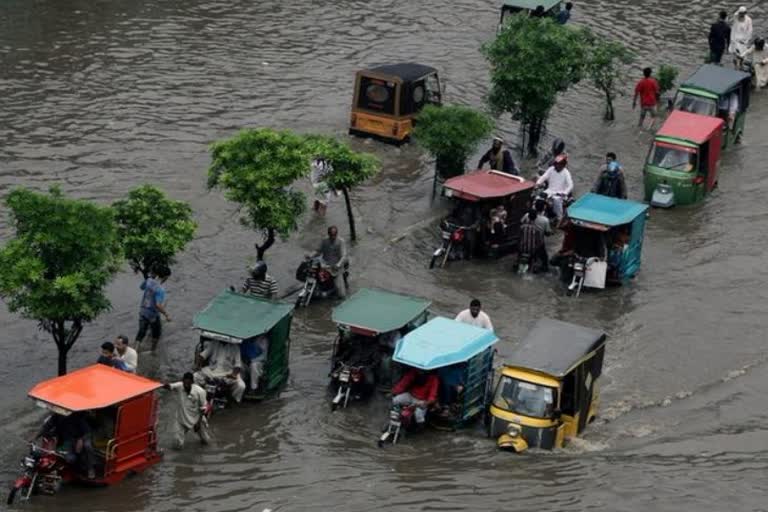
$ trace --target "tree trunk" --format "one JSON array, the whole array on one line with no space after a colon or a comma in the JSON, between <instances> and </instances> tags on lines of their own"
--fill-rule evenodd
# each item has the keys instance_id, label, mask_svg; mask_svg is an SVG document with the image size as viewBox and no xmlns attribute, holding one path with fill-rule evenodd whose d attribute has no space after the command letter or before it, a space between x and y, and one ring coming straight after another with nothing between
<instances>
[{"instance_id":1,"label":"tree trunk","mask_svg":"<svg viewBox=\"0 0 768 512\"><path fill-rule=\"evenodd\" d=\"M615 120L614 106L613 105L612 98L610 92L606 90L605 92L606 98L606 102L605 121L611 121Z\"/></svg>"},{"instance_id":2,"label":"tree trunk","mask_svg":"<svg viewBox=\"0 0 768 512\"><path fill-rule=\"evenodd\" d=\"M58 375L61 376L66 375L67 371L67 359L68 351L66 348L59 346L58 349Z\"/></svg>"},{"instance_id":3,"label":"tree trunk","mask_svg":"<svg viewBox=\"0 0 768 512\"><path fill-rule=\"evenodd\" d=\"M257 251L257 261L263 261L265 252L274 244L275 238L275 232L274 228L267 228L267 235L266 239L263 244L259 245L258 243L254 244Z\"/></svg>"},{"instance_id":4,"label":"tree trunk","mask_svg":"<svg viewBox=\"0 0 768 512\"><path fill-rule=\"evenodd\" d=\"M355 241L357 240L355 224L355 221L348 189L347 187L343 187L342 190L344 197L348 219L349 226L350 230L350 240Z\"/></svg>"},{"instance_id":5,"label":"tree trunk","mask_svg":"<svg viewBox=\"0 0 768 512\"><path fill-rule=\"evenodd\" d=\"M538 146L542 135L543 119L539 118L533 118L528 124L529 131L528 148L528 155L533 157L537 156L538 152Z\"/></svg>"},{"instance_id":6,"label":"tree trunk","mask_svg":"<svg viewBox=\"0 0 768 512\"><path fill-rule=\"evenodd\" d=\"M83 326L80 320L73 321L70 329L66 329L66 322L63 320L56 320L51 322L51 333L57 346L58 352L58 375L61 376L67 374L67 359L68 353L80 335Z\"/></svg>"}]
</instances>

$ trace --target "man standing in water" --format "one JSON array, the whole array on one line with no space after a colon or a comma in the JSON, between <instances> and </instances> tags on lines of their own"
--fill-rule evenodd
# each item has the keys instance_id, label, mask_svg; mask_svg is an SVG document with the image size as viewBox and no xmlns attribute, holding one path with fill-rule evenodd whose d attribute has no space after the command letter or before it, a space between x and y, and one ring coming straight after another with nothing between
<instances>
[{"instance_id":1,"label":"man standing in water","mask_svg":"<svg viewBox=\"0 0 768 512\"><path fill-rule=\"evenodd\" d=\"M652 77L652 69L646 66L643 70L644 78L637 83L633 100L633 110L636 108L639 97L640 101L641 111L639 119L638 126L642 128L646 115L649 114L652 120L650 128L652 130L655 123L656 113L656 108L660 95L660 88L656 79Z\"/></svg>"},{"instance_id":2,"label":"man standing in water","mask_svg":"<svg viewBox=\"0 0 768 512\"><path fill-rule=\"evenodd\" d=\"M730 39L729 52L734 55L734 65L736 69L740 69L743 63L744 58L751 45L753 34L753 26L751 17L747 15L747 11L746 7L742 6L737 10L732 26L730 34Z\"/></svg>"},{"instance_id":3,"label":"man standing in water","mask_svg":"<svg viewBox=\"0 0 768 512\"><path fill-rule=\"evenodd\" d=\"M481 311L481 302L477 299L472 299L469 308L462 311L456 316L455 320L464 323L493 331L493 326L489 317L485 312Z\"/></svg>"},{"instance_id":4,"label":"man standing in water","mask_svg":"<svg viewBox=\"0 0 768 512\"><path fill-rule=\"evenodd\" d=\"M180 449L184 446L186 434L192 429L196 432L202 444L209 444L210 436L208 429L208 422L204 413L206 405L206 391L194 382L193 374L188 372L183 375L182 381L163 385L164 388L174 392L178 400L178 407L176 412L174 433L175 441L174 445L176 449Z\"/></svg>"},{"instance_id":5,"label":"man standing in water","mask_svg":"<svg viewBox=\"0 0 768 512\"><path fill-rule=\"evenodd\" d=\"M150 278L145 279L140 288L143 292L139 320L139 329L136 336L136 346L139 347L143 340L149 328L151 331L151 349L154 351L162 333L161 313L169 323L171 319L165 308L165 290L162 285L170 275L171 271L168 267L162 266L151 274Z\"/></svg>"},{"instance_id":6,"label":"man standing in water","mask_svg":"<svg viewBox=\"0 0 768 512\"><path fill-rule=\"evenodd\" d=\"M726 21L727 15L727 11L720 11L718 21L711 26L708 38L709 43L710 55L709 62L713 64L721 64L722 57L725 51L728 47L730 43L730 36L731 30Z\"/></svg>"}]
</instances>

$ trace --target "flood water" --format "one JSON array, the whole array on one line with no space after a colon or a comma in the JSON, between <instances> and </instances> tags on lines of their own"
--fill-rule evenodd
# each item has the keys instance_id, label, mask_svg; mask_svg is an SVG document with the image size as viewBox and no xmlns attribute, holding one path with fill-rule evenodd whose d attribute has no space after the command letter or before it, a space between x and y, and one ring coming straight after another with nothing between
<instances>
[{"instance_id":1,"label":"flood water","mask_svg":"<svg viewBox=\"0 0 768 512\"><path fill-rule=\"evenodd\" d=\"M332 414L326 397L327 363L333 332L329 303L316 303L294 317L290 383L277 400L225 412L214 418L214 445L201 449L191 440L184 452L168 451L162 464L111 489L66 488L54 498L38 497L26 509L37 511L166 511L471 510L764 511L768 460L768 365L764 347L768 275L763 252L768 226L764 156L768 140L759 128L768 118L768 97L754 96L743 144L723 155L719 190L701 206L653 213L646 234L643 271L631 286L573 299L564 297L554 278L521 279L510 274L507 261L456 263L439 272L426 269L441 205L430 203L431 165L415 146L394 147L353 139L354 148L375 153L384 163L381 174L353 194L361 238L353 248L353 287L378 286L433 299L435 312L453 315L473 297L481 298L500 335L499 362L540 316L549 316L603 329L610 334L603 384L602 417L566 450L555 453L503 454L478 429L454 433L431 432L382 451L374 444L388 407L382 398ZM207 144L251 125L345 135L354 70L372 64L411 59L437 67L447 83L447 101L481 107L488 87L487 67L478 47L495 33L498 2L489 0L424 1L278 0L4 0L0 5L0 189L4 195L16 184L43 189L55 184L74 196L110 203L140 183L151 182L193 205L200 228L196 239L182 256L167 287L172 321L157 355L141 354L140 372L159 379L175 379L191 365L195 337L191 317L225 286L239 282L254 259L255 234L239 226L237 209L217 192L206 192ZM703 0L586 0L576 3L574 22L625 42L638 53L637 68L671 62L688 74L706 54L706 31L722 4ZM549 122L549 134L567 140L578 195L589 188L605 151L616 151L627 169L631 198L641 197L641 170L651 136L636 129L629 96L620 99L615 124L602 122L602 99L584 83L562 97ZM46 334L3 308L0 312L0 411L0 483L9 486L28 439L43 416L24 395L33 384L56 373L55 348ZM72 369L94 361L99 343L121 332L133 337L139 298L137 277L125 271L108 288L114 309L87 327L70 356ZM267 252L270 269L284 288L293 284L293 272L302 254L318 242L327 222L307 216L299 232ZM162 401L161 444L169 448L171 402ZM327 219L347 233L342 200L335 201ZM503 117L498 132L515 141L517 125ZM759 7L753 13L757 34L768 11ZM0 237L11 233L6 214L0 216Z\"/></svg>"}]
</instances>

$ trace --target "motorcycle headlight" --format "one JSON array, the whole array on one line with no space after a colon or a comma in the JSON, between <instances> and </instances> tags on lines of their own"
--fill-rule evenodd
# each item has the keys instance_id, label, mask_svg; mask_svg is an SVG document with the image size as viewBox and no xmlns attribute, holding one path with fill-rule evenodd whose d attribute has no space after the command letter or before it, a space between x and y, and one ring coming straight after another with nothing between
<instances>
[{"instance_id":1,"label":"motorcycle headlight","mask_svg":"<svg viewBox=\"0 0 768 512\"><path fill-rule=\"evenodd\" d=\"M516 424L512 423L511 422L508 426L507 431L508 435L512 437L517 437L521 435L522 431L520 426Z\"/></svg>"},{"instance_id":2,"label":"motorcycle headlight","mask_svg":"<svg viewBox=\"0 0 768 512\"><path fill-rule=\"evenodd\" d=\"M33 468L34 467L36 462L35 458L31 457L27 456L29 457L25 457L24 462L24 466L29 468Z\"/></svg>"}]
</instances>

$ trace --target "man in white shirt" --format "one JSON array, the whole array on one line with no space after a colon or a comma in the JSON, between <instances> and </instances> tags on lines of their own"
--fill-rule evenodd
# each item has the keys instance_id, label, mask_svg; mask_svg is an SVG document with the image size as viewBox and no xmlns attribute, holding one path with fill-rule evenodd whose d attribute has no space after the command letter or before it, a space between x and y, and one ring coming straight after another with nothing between
<instances>
[{"instance_id":1,"label":"man in white shirt","mask_svg":"<svg viewBox=\"0 0 768 512\"><path fill-rule=\"evenodd\" d=\"M174 431L175 443L175 448L179 449L183 448L187 432L194 430L197 434L202 444L208 444L210 439L207 419L203 413L206 406L206 393L203 388L194 383L193 373L186 372L183 377L182 381L169 384L164 384L164 388L174 392L178 400L178 406L175 418L176 422Z\"/></svg>"},{"instance_id":2,"label":"man in white shirt","mask_svg":"<svg viewBox=\"0 0 768 512\"><path fill-rule=\"evenodd\" d=\"M201 363L207 360L207 364L194 374L194 381L201 386L205 385L206 380L224 379L229 383L232 397L237 403L241 402L246 389L246 385L241 375L243 366L242 362L240 345L233 343L227 343L208 339L205 343L205 348L200 354Z\"/></svg>"},{"instance_id":3,"label":"man in white shirt","mask_svg":"<svg viewBox=\"0 0 768 512\"><path fill-rule=\"evenodd\" d=\"M455 320L464 323L493 331L493 326L489 317L485 312L481 311L481 302L474 298L470 303L470 308L462 311L456 316Z\"/></svg>"},{"instance_id":4,"label":"man in white shirt","mask_svg":"<svg viewBox=\"0 0 768 512\"><path fill-rule=\"evenodd\" d=\"M545 191L548 197L552 198L554 212L558 219L562 219L563 215L563 201L573 192L573 183L570 171L567 168L567 157L564 153L556 157L553 166L549 167L544 174L538 178L536 185L540 186L546 182L548 185Z\"/></svg>"},{"instance_id":5,"label":"man in white shirt","mask_svg":"<svg viewBox=\"0 0 768 512\"><path fill-rule=\"evenodd\" d=\"M118 335L116 338L114 343L118 358L123 361L128 372L133 373L137 373L138 357L136 350L129 346L128 338L124 335Z\"/></svg>"}]
</instances>

